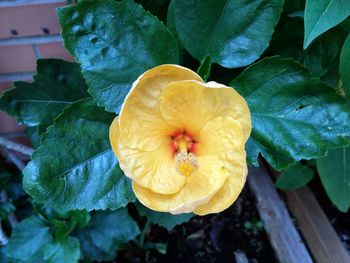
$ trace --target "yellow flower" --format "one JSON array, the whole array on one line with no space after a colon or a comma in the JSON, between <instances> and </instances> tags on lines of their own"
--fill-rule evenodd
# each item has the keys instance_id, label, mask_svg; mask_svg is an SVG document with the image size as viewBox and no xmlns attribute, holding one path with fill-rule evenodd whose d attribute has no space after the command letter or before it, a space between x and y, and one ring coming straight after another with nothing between
<instances>
[{"instance_id":1,"label":"yellow flower","mask_svg":"<svg viewBox=\"0 0 350 263\"><path fill-rule=\"evenodd\" d=\"M244 147L251 131L250 112L244 99L233 89L214 82L205 83L196 73L183 67L175 65L161 65L146 72L135 81L122 107L119 117L115 118L110 129L110 141L113 150L119 160L120 166L126 176L132 179L132 186L138 200L143 204L153 210L175 214L193 212L199 215L219 212L227 208L236 200L244 185L247 173L246 156Z\"/></svg>"}]
</instances>

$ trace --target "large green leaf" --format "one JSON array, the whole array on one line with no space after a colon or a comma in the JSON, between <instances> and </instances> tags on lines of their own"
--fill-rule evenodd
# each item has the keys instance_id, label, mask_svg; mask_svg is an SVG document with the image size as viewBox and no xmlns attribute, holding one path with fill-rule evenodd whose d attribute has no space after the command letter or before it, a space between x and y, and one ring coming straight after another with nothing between
<instances>
[{"instance_id":1,"label":"large green leaf","mask_svg":"<svg viewBox=\"0 0 350 263\"><path fill-rule=\"evenodd\" d=\"M73 104L65 110L43 136L40 147L32 154L32 160L25 169L23 182L24 188L36 201L62 210L83 209L104 209L109 208L114 209L124 206L135 198L129 182L120 169L109 143L109 127L115 115L104 111L103 108L97 107L90 98Z\"/></svg>"},{"instance_id":2,"label":"large green leaf","mask_svg":"<svg viewBox=\"0 0 350 263\"><path fill-rule=\"evenodd\" d=\"M317 168L323 185L328 195L332 201L338 208L340 211L347 212L350 206L350 147L345 147L334 150L330 151L326 157L317 160Z\"/></svg>"},{"instance_id":3,"label":"large green leaf","mask_svg":"<svg viewBox=\"0 0 350 263\"><path fill-rule=\"evenodd\" d=\"M317 0L319 1L311 0L307 0L305 10L305 21L304 48L307 48L312 41L320 35L326 31L340 23L350 15L350 0Z\"/></svg>"},{"instance_id":4,"label":"large green leaf","mask_svg":"<svg viewBox=\"0 0 350 263\"><path fill-rule=\"evenodd\" d=\"M347 98L350 100L350 35L349 35L346 40L342 49L340 57L340 65L339 69L342 81L343 89Z\"/></svg>"},{"instance_id":5,"label":"large green leaf","mask_svg":"<svg viewBox=\"0 0 350 263\"><path fill-rule=\"evenodd\" d=\"M189 53L201 62L209 55L212 61L228 68L242 67L251 63L260 57L269 44L274 28L278 21L283 7L284 0L254 0L250 1L242 0L174 0L173 13L176 30L182 43Z\"/></svg>"},{"instance_id":6,"label":"large green leaf","mask_svg":"<svg viewBox=\"0 0 350 263\"><path fill-rule=\"evenodd\" d=\"M3 110L14 116L18 117L18 122L30 126L36 126L40 124L46 126L52 123L55 118L61 113L64 108L76 101L89 96L85 82L81 73L81 70L78 64L72 63L57 59L43 59L37 61L37 73L32 83L19 81L14 83L15 88L4 93L0 100L0 110Z\"/></svg>"},{"instance_id":7,"label":"large green leaf","mask_svg":"<svg viewBox=\"0 0 350 263\"><path fill-rule=\"evenodd\" d=\"M135 221L130 217L126 208L122 208L115 211L101 211L93 212L91 222L84 228L77 231L76 235L79 239L81 243L84 259L90 261L110 261L116 256L117 252L116 250L122 245L133 239L141 233Z\"/></svg>"},{"instance_id":8,"label":"large green leaf","mask_svg":"<svg viewBox=\"0 0 350 263\"><path fill-rule=\"evenodd\" d=\"M9 262L9 258L7 256L7 248L6 246L4 247L0 247L0 262L3 263L7 263Z\"/></svg>"},{"instance_id":9,"label":"large green leaf","mask_svg":"<svg viewBox=\"0 0 350 263\"><path fill-rule=\"evenodd\" d=\"M258 166L257 158L260 152L276 170L281 170L302 159L318 158L324 156L329 149L345 145L350 143L350 105L340 96L336 95L335 91L316 78L312 78L308 70L293 60L276 57L270 57L263 60L249 67L230 84L246 99L251 112L253 129L250 138L246 146L249 162Z\"/></svg>"},{"instance_id":10,"label":"large green leaf","mask_svg":"<svg viewBox=\"0 0 350 263\"><path fill-rule=\"evenodd\" d=\"M289 167L279 175L277 180L275 184L277 188L282 189L296 189L300 188L304 186L313 178L314 174L313 170L307 166L299 163Z\"/></svg>"},{"instance_id":11,"label":"large green leaf","mask_svg":"<svg viewBox=\"0 0 350 263\"><path fill-rule=\"evenodd\" d=\"M89 91L99 105L103 106L109 111L116 111L122 103L132 84L144 71L161 64L170 63L178 63L178 47L175 39L168 29L158 19L147 12L139 5L130 0L118 2L111 0L100 1L86 0L80 2L75 6L65 7L58 10L58 14L66 47L75 57L82 67L84 76L89 86Z\"/></svg>"},{"instance_id":12,"label":"large green leaf","mask_svg":"<svg viewBox=\"0 0 350 263\"><path fill-rule=\"evenodd\" d=\"M15 228L10 239L7 248L8 257L19 262L37 262L35 263L43 262L44 253L44 249L45 245L50 244L54 241L50 233L50 229L39 217L33 216L20 222Z\"/></svg>"},{"instance_id":13,"label":"large green leaf","mask_svg":"<svg viewBox=\"0 0 350 263\"><path fill-rule=\"evenodd\" d=\"M194 216L192 213L188 213L177 215L173 215L169 213L153 211L154 210L149 209L138 202L135 203L135 204L141 216L146 216L149 221L155 224L157 224L169 230L173 229L175 226L183 223L188 221Z\"/></svg>"},{"instance_id":14,"label":"large green leaf","mask_svg":"<svg viewBox=\"0 0 350 263\"><path fill-rule=\"evenodd\" d=\"M78 239L74 237L67 237L67 239L61 242L55 241L51 244L46 245L44 249L44 258L45 262L50 263L75 263L79 261L80 255L80 244Z\"/></svg>"}]
</instances>

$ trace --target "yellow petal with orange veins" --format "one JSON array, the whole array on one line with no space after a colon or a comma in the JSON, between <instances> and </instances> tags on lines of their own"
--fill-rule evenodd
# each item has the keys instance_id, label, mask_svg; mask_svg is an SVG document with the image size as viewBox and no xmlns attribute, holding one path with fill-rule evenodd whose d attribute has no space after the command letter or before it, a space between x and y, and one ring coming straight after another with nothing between
<instances>
[{"instance_id":1,"label":"yellow petal with orange veins","mask_svg":"<svg viewBox=\"0 0 350 263\"><path fill-rule=\"evenodd\" d=\"M230 117L220 117L208 122L201 131L200 136L200 141L196 149L197 156L209 156L214 157L221 161L228 176L227 180L221 189L213 196L209 202L195 208L194 213L201 215L212 213L217 213L222 211L229 207L237 198L244 186L246 179L247 172L246 155L244 148L243 134L240 126L238 122Z\"/></svg>"},{"instance_id":2,"label":"yellow petal with orange veins","mask_svg":"<svg viewBox=\"0 0 350 263\"><path fill-rule=\"evenodd\" d=\"M223 185L228 175L223 170L220 162L214 158L206 157L201 157L197 159L198 161L198 170L186 178L186 182L182 189L175 194L167 195L155 193L146 188L141 187L137 183L133 182L133 189L139 201L146 206L151 209L162 212L169 212L173 214L178 214L192 212L195 207L208 202Z\"/></svg>"},{"instance_id":3,"label":"yellow petal with orange veins","mask_svg":"<svg viewBox=\"0 0 350 263\"><path fill-rule=\"evenodd\" d=\"M174 127L165 121L160 111L160 99L162 91L168 84L176 81L187 80L193 80L202 81L198 75L192 71L183 67L175 65L162 65L147 71L135 81L122 107L119 120L121 135L124 144L131 148L135 148L146 151L152 151L158 148L160 144L164 143L164 137L174 131Z\"/></svg>"},{"instance_id":4,"label":"yellow petal with orange veins","mask_svg":"<svg viewBox=\"0 0 350 263\"><path fill-rule=\"evenodd\" d=\"M158 149L150 152L146 152L136 149L125 147L120 141L120 132L118 118L117 116L113 121L110 130L110 141L112 148L118 159L121 169L124 171L125 175L132 179L140 185L144 187L148 188L157 193L168 194L172 194L178 192L185 182L185 178L177 173L174 168L175 166L175 161L170 150L170 141L169 144L160 145Z\"/></svg>"},{"instance_id":5,"label":"yellow petal with orange veins","mask_svg":"<svg viewBox=\"0 0 350 263\"><path fill-rule=\"evenodd\" d=\"M224 116L229 116L237 120L242 128L245 142L251 133L251 125L250 112L246 102L234 89L214 82L205 83L193 80L187 81L181 81L170 83L163 91L161 95L161 110L162 114L169 124L179 128L184 129L190 133L196 134L209 120Z\"/></svg>"}]
</instances>

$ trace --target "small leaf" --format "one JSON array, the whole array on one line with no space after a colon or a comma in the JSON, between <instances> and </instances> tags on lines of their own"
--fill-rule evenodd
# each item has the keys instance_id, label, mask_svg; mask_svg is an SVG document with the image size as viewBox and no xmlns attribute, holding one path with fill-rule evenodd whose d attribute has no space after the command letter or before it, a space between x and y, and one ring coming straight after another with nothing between
<instances>
[{"instance_id":1,"label":"small leaf","mask_svg":"<svg viewBox=\"0 0 350 263\"><path fill-rule=\"evenodd\" d=\"M317 164L317 168L323 185L328 195L332 202L336 205L339 210L343 212L347 212L350 206L350 147L345 147L330 151L327 156L321 159L316 160Z\"/></svg>"},{"instance_id":2,"label":"small leaf","mask_svg":"<svg viewBox=\"0 0 350 263\"><path fill-rule=\"evenodd\" d=\"M311 70L314 76L322 76L329 71L334 64L339 64L336 61L337 58L345 39L344 35L344 31L336 28L331 31L326 32L326 33L314 40L314 41L302 54L298 60L304 65Z\"/></svg>"},{"instance_id":3,"label":"small leaf","mask_svg":"<svg viewBox=\"0 0 350 263\"><path fill-rule=\"evenodd\" d=\"M119 167L118 162L110 147L109 138L109 127L115 115L104 111L103 108L97 107L90 98L73 104L65 110L43 136L40 147L32 154L32 160L23 171L24 176L23 183L25 191L31 195L36 202L44 203L48 206L63 210L84 209L88 210L97 209L116 209L126 205L135 199L130 183Z\"/></svg>"},{"instance_id":4,"label":"small leaf","mask_svg":"<svg viewBox=\"0 0 350 263\"><path fill-rule=\"evenodd\" d=\"M92 220L86 227L77 231L76 235L79 239L82 245L82 250L84 255L84 259L88 260L107 261L112 260L116 255L116 250L122 245L132 240L141 233L135 221L130 217L126 208L121 208L114 211L97 211L92 213Z\"/></svg>"},{"instance_id":5,"label":"small leaf","mask_svg":"<svg viewBox=\"0 0 350 263\"><path fill-rule=\"evenodd\" d=\"M303 37L304 32L303 19L297 18L287 18L277 26L276 31L274 35L269 49L272 54L280 55L286 58L293 58L303 64L311 71L314 76L322 76L329 72L336 62L337 57L346 37L345 32L343 29L337 27L325 33L315 40L307 49L303 51Z\"/></svg>"},{"instance_id":6,"label":"small leaf","mask_svg":"<svg viewBox=\"0 0 350 263\"><path fill-rule=\"evenodd\" d=\"M350 144L350 105L340 96L336 94L334 89L327 86L317 78L312 78L308 70L299 64L290 59L284 59L277 57L270 57L262 60L243 71L231 84L246 100L250 108L253 128L251 136L246 145L248 160L251 164L258 165L257 160L259 153L277 170L282 170L302 159L309 159L323 157L330 149Z\"/></svg>"},{"instance_id":7,"label":"small leaf","mask_svg":"<svg viewBox=\"0 0 350 263\"><path fill-rule=\"evenodd\" d=\"M49 244L44 247L44 258L45 262L50 263L75 263L79 261L80 255L80 244L78 239L74 237L68 237L67 239L61 242L57 241L52 242L54 243Z\"/></svg>"},{"instance_id":8,"label":"small leaf","mask_svg":"<svg viewBox=\"0 0 350 263\"><path fill-rule=\"evenodd\" d=\"M339 69L342 81L343 87L343 89L348 100L350 100L350 33L346 40L342 49L340 57L340 65Z\"/></svg>"},{"instance_id":9,"label":"small leaf","mask_svg":"<svg viewBox=\"0 0 350 263\"><path fill-rule=\"evenodd\" d=\"M304 21L305 25L304 48L307 48L312 41L320 35L338 24L348 17L350 14L350 1L346 0L320 0L316 1L312 0L307 0L305 10L305 17Z\"/></svg>"},{"instance_id":10,"label":"small leaf","mask_svg":"<svg viewBox=\"0 0 350 263\"><path fill-rule=\"evenodd\" d=\"M272 0L268 1L262 0L247 1L239 0L208 0L204 1L200 0L175 0L172 12L173 12L176 31L182 43L188 52L199 61L203 60L209 55L212 61L228 68L235 68L247 65L258 59L268 46L275 27L279 19L283 6L284 0Z\"/></svg>"},{"instance_id":11,"label":"small leaf","mask_svg":"<svg viewBox=\"0 0 350 263\"><path fill-rule=\"evenodd\" d=\"M12 235L10 239L7 247L7 251L9 258L19 261L28 262L43 262L44 250L44 246L53 242L53 239L50 233L50 228L44 224L44 222L39 218L33 215L32 217L25 219L18 224L13 231Z\"/></svg>"},{"instance_id":12,"label":"small leaf","mask_svg":"<svg viewBox=\"0 0 350 263\"><path fill-rule=\"evenodd\" d=\"M211 60L210 56L208 56L201 62L200 66L197 71L198 75L200 75L203 79L205 82L210 77L211 65Z\"/></svg>"},{"instance_id":13,"label":"small leaf","mask_svg":"<svg viewBox=\"0 0 350 263\"><path fill-rule=\"evenodd\" d=\"M36 126L40 124L46 127L51 124L56 117L61 113L64 108L81 99L89 96L85 82L82 76L79 64L67 62L59 59L43 59L37 61L37 74L34 78L34 82L31 83L19 81L14 83L15 88L8 91L0 98L0 109L5 111L18 118L17 122L30 126Z\"/></svg>"},{"instance_id":14,"label":"small leaf","mask_svg":"<svg viewBox=\"0 0 350 263\"><path fill-rule=\"evenodd\" d=\"M276 187L280 189L296 189L300 188L304 186L312 179L314 175L313 170L306 166L299 163L297 163L294 165L289 167L279 175L277 180L275 184Z\"/></svg>"},{"instance_id":15,"label":"small leaf","mask_svg":"<svg viewBox=\"0 0 350 263\"><path fill-rule=\"evenodd\" d=\"M141 216L146 216L149 221L153 223L163 227L169 230L173 229L175 226L181 224L190 220L194 215L191 213L182 214L178 215L173 215L169 213L153 211L154 210L149 209L138 202L135 203L137 209Z\"/></svg>"},{"instance_id":16,"label":"small leaf","mask_svg":"<svg viewBox=\"0 0 350 263\"><path fill-rule=\"evenodd\" d=\"M115 112L123 102L133 82L147 70L161 64L171 63L178 64L179 57L177 44L175 39L168 29L158 19L147 12L139 5L130 0L118 2L112 0L96 1L79 1L77 5L58 9L58 15L66 48L73 54L82 67L84 76L89 87L89 92L96 100L99 105L104 106L108 111Z\"/></svg>"}]
</instances>

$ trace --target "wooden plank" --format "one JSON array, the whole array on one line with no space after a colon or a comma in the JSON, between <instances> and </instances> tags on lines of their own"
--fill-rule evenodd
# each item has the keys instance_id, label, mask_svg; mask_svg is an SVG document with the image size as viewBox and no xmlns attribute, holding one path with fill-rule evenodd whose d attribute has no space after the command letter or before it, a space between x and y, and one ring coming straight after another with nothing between
<instances>
[{"instance_id":1,"label":"wooden plank","mask_svg":"<svg viewBox=\"0 0 350 263\"><path fill-rule=\"evenodd\" d=\"M297 219L298 225L311 251L311 252L317 263L345 263L350 262L350 258L349 254L340 240L334 229L320 206L314 196L309 189L306 187L301 189L293 191L286 191L288 205L295 218Z\"/></svg>"},{"instance_id":2,"label":"wooden plank","mask_svg":"<svg viewBox=\"0 0 350 263\"><path fill-rule=\"evenodd\" d=\"M257 207L272 246L273 247L277 257L281 263L309 263L313 262L298 232L293 224L292 220L285 205L279 196L267 171L263 166L259 168L249 168L248 182L251 189L255 195L257 202Z\"/></svg>"},{"instance_id":3,"label":"wooden plank","mask_svg":"<svg viewBox=\"0 0 350 263\"><path fill-rule=\"evenodd\" d=\"M0 39L0 46L15 46L39 44L56 43L60 43L63 41L61 35L59 34L55 34L51 35L47 35L31 36L15 37L5 38Z\"/></svg>"},{"instance_id":4,"label":"wooden plank","mask_svg":"<svg viewBox=\"0 0 350 263\"><path fill-rule=\"evenodd\" d=\"M28 5L33 5L44 4L61 3L66 1L64 0L1 0L0 3L0 7L10 7Z\"/></svg>"}]
</instances>

